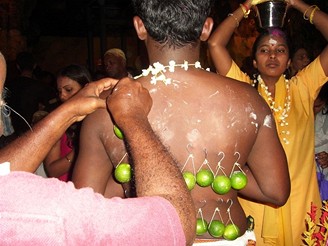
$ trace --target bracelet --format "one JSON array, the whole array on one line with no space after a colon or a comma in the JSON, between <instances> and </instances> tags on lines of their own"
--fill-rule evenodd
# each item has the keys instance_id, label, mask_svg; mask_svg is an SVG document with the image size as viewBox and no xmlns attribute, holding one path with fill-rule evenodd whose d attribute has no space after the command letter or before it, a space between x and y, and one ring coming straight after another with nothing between
<instances>
[{"instance_id":1,"label":"bracelet","mask_svg":"<svg viewBox=\"0 0 328 246\"><path fill-rule=\"evenodd\" d=\"M237 18L231 13L229 13L228 16L230 16L234 18L236 23L236 29L239 25L239 22Z\"/></svg>"},{"instance_id":2,"label":"bracelet","mask_svg":"<svg viewBox=\"0 0 328 246\"><path fill-rule=\"evenodd\" d=\"M244 18L248 18L249 12L250 14L250 9L246 6L248 5L242 4L240 4L240 6L243 12L244 16Z\"/></svg>"},{"instance_id":3,"label":"bracelet","mask_svg":"<svg viewBox=\"0 0 328 246\"><path fill-rule=\"evenodd\" d=\"M71 163L71 159L68 158L68 156L65 156L65 159L70 163Z\"/></svg>"},{"instance_id":4,"label":"bracelet","mask_svg":"<svg viewBox=\"0 0 328 246\"><path fill-rule=\"evenodd\" d=\"M308 8L307 8L303 14L303 18L304 20L308 20L310 19L306 17L307 12L308 12L310 9L315 8L317 7L318 9L317 5L312 5Z\"/></svg>"},{"instance_id":5,"label":"bracelet","mask_svg":"<svg viewBox=\"0 0 328 246\"><path fill-rule=\"evenodd\" d=\"M313 24L313 20L314 14L317 10L320 10L319 7L315 6L310 15L309 21L312 25Z\"/></svg>"}]
</instances>

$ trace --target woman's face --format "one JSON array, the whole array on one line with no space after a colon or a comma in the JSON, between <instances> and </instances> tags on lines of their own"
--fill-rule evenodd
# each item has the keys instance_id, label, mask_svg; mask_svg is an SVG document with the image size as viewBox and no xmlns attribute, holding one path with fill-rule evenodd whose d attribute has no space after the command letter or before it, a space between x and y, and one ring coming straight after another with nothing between
<instances>
[{"instance_id":1,"label":"woman's face","mask_svg":"<svg viewBox=\"0 0 328 246\"><path fill-rule=\"evenodd\" d=\"M288 47L284 38L280 36L272 35L267 36L263 37L258 46L256 50L255 59L253 62L254 67L257 68L262 77L280 77L286 70L290 64L289 53Z\"/></svg>"},{"instance_id":2,"label":"woman's face","mask_svg":"<svg viewBox=\"0 0 328 246\"><path fill-rule=\"evenodd\" d=\"M292 59L292 63L291 64L292 68L295 72L295 73L302 69L310 63L310 59L308 54L306 50L303 48L299 48L295 53Z\"/></svg>"},{"instance_id":3,"label":"woman's face","mask_svg":"<svg viewBox=\"0 0 328 246\"><path fill-rule=\"evenodd\" d=\"M62 77L62 76L57 79L57 88L59 95L60 100L63 102L64 102L70 98L78 92L82 87L79 83L67 77Z\"/></svg>"}]
</instances>

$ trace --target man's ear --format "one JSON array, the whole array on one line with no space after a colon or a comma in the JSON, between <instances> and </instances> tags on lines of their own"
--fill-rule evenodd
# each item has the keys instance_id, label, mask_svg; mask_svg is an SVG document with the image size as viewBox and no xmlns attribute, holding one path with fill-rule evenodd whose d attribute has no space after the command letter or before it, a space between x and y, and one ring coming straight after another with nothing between
<instances>
[{"instance_id":1,"label":"man's ear","mask_svg":"<svg viewBox=\"0 0 328 246\"><path fill-rule=\"evenodd\" d=\"M211 33L213 26L213 19L209 17L208 17L205 22L203 26L202 32L200 38L201 41L206 41L209 37Z\"/></svg>"},{"instance_id":2,"label":"man's ear","mask_svg":"<svg viewBox=\"0 0 328 246\"><path fill-rule=\"evenodd\" d=\"M143 22L139 16L135 16L134 15L133 20L134 27L138 36L140 40L145 40L147 36L147 31L145 27Z\"/></svg>"}]
</instances>

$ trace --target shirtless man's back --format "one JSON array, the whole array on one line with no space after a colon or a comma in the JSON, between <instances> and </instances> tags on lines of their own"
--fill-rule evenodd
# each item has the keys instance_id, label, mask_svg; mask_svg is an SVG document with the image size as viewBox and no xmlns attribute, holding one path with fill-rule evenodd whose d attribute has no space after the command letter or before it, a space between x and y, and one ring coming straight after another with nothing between
<instances>
[{"instance_id":1,"label":"shirtless man's back","mask_svg":"<svg viewBox=\"0 0 328 246\"><path fill-rule=\"evenodd\" d=\"M241 170L246 173L248 180L246 187L239 191L231 188L228 193L221 195L215 192L211 186L203 187L196 185L191 191L199 217L210 223L213 218L226 224L233 223L241 230L239 236L243 235L247 227L245 214L238 202L237 193L253 200L278 205L284 204L288 198L290 186L286 158L278 138L271 112L267 105L254 89L243 83L207 71L198 67L199 49L200 41L205 41L210 34L213 23L212 19L207 18L200 24L203 28L193 45L187 43L178 48L158 42L148 34L144 25L145 21L136 16L133 21L140 39L145 40L150 61L154 63L159 62L165 66L165 72L160 66L154 65L148 75L144 74L137 79L148 89L153 100L153 105L149 115L149 120L154 130L179 163L182 172L189 171L195 175L201 168L210 170L216 176L225 174L228 178L233 170ZM128 162L123 141L116 136L113 131L113 123L109 124L110 119L107 110L99 110L84 120L81 135L80 151L73 177L73 181L77 187L90 186L107 197L118 196L130 195L129 185L116 183L113 174L114 169L119 163ZM209 0L195 1L197 4L184 11L192 15L198 13L204 15L204 10L199 6L208 6ZM152 8L152 3L161 0L138 0L134 2L144 2L145 8ZM207 231L198 238L213 238ZM173 3L184 2L184 7L188 5L190 1L178 0ZM179 64L185 64L185 60L189 63L182 68ZM190 29L196 25L191 23ZM175 60L175 65L170 62Z\"/></svg>"}]
</instances>

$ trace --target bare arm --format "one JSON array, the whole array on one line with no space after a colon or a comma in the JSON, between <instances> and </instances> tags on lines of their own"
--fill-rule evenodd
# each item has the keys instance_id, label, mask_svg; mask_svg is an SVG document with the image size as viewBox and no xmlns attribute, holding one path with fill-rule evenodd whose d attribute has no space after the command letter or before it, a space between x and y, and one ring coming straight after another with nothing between
<instances>
[{"instance_id":1,"label":"bare arm","mask_svg":"<svg viewBox=\"0 0 328 246\"><path fill-rule=\"evenodd\" d=\"M256 141L248 158L247 162L250 169L249 182L245 189L243 189L240 193L245 196L259 202L271 204L271 205L282 206L288 199L290 192L290 180L286 156L278 137L273 117L267 109L268 115L265 119L266 124L264 124L260 127Z\"/></svg>"},{"instance_id":2,"label":"bare arm","mask_svg":"<svg viewBox=\"0 0 328 246\"><path fill-rule=\"evenodd\" d=\"M54 145L49 152L43 162L44 164L45 170L48 176L51 177L59 177L64 174L68 172L69 172L72 162L74 158L74 153L73 149L66 157L61 157L60 145L61 139L54 144ZM70 161L67 160L68 157Z\"/></svg>"},{"instance_id":3,"label":"bare arm","mask_svg":"<svg viewBox=\"0 0 328 246\"><path fill-rule=\"evenodd\" d=\"M227 46L235 30L243 19L244 15L243 11L241 7L239 7L218 25L211 35L208 41L208 45L211 57L216 69L218 73L224 76L228 73L232 63L232 58L227 48ZM252 6L249 0L244 3L249 8Z\"/></svg>"},{"instance_id":4,"label":"bare arm","mask_svg":"<svg viewBox=\"0 0 328 246\"><path fill-rule=\"evenodd\" d=\"M73 123L81 120L87 115L99 108L106 108L106 102L98 97L102 91L110 88L114 82L114 80L108 79L104 79L97 82L90 83L78 93L47 116L36 124L32 131L28 132L0 150L0 163L6 162L6 161L11 163L11 171L23 171L34 172L45 157L51 148L59 139L67 128Z\"/></svg>"},{"instance_id":5,"label":"bare arm","mask_svg":"<svg viewBox=\"0 0 328 246\"><path fill-rule=\"evenodd\" d=\"M114 90L112 95L108 99L108 107L116 123L125 135L124 139L127 144L130 155L133 161L134 172L136 183L137 196L161 196L169 200L176 210L180 218L185 233L187 244L191 245L195 237L196 219L195 208L190 194L182 177L182 175L174 159L154 133L148 121L147 116L151 106L151 99L147 90L142 87L140 83L127 79L122 79ZM133 105L133 107L128 107L125 105Z\"/></svg>"},{"instance_id":6,"label":"bare arm","mask_svg":"<svg viewBox=\"0 0 328 246\"><path fill-rule=\"evenodd\" d=\"M112 131L111 121L109 120L109 116L107 110L98 110L98 111L88 116L83 122L80 133L79 152L74 168L72 180L76 188L89 187L93 188L95 192L105 195L106 187L107 183L111 176L113 171L113 167L100 136L103 132ZM112 197L112 195L106 195L106 197Z\"/></svg>"},{"instance_id":7,"label":"bare arm","mask_svg":"<svg viewBox=\"0 0 328 246\"><path fill-rule=\"evenodd\" d=\"M318 9L314 11L314 8L310 8L310 5L307 4L300 0L286 0L290 5L291 6L299 11L304 15L305 12L305 18L309 19L309 21L312 20L313 23L316 28L320 31L324 38L328 41L328 15L324 12ZM326 75L328 76L328 46L326 46L323 50L320 55L320 58L321 64ZM311 14L312 14L312 18L311 19Z\"/></svg>"}]
</instances>

